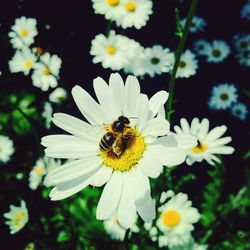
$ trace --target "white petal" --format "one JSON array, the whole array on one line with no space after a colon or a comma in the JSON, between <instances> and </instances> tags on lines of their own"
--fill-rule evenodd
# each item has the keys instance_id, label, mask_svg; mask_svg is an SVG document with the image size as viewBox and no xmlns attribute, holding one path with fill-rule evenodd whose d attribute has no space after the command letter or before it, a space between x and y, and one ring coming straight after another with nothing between
<instances>
[{"instance_id":1,"label":"white petal","mask_svg":"<svg viewBox=\"0 0 250 250\"><path fill-rule=\"evenodd\" d=\"M174 127L174 131L179 134L182 134L183 132L180 126L176 125Z\"/></svg>"},{"instance_id":2,"label":"white petal","mask_svg":"<svg viewBox=\"0 0 250 250\"><path fill-rule=\"evenodd\" d=\"M160 118L156 117L158 118L154 118L148 121L146 126L142 133L145 136L157 136L155 137L163 136L167 134L168 134L170 126L169 122L167 120Z\"/></svg>"},{"instance_id":3,"label":"white petal","mask_svg":"<svg viewBox=\"0 0 250 250\"><path fill-rule=\"evenodd\" d=\"M179 148L183 149L188 150L196 146L197 144L197 138L191 135L187 134L172 134L166 137L168 137L173 136L177 142L177 144L178 148Z\"/></svg>"},{"instance_id":4,"label":"white petal","mask_svg":"<svg viewBox=\"0 0 250 250\"><path fill-rule=\"evenodd\" d=\"M136 116L138 119L138 125L137 127L139 131L143 131L141 130L144 129L147 123L148 119L149 112L148 101L148 97L145 95L140 94L142 95L138 96L135 108L134 108L136 111Z\"/></svg>"},{"instance_id":5,"label":"white petal","mask_svg":"<svg viewBox=\"0 0 250 250\"><path fill-rule=\"evenodd\" d=\"M213 141L219 138L220 137L226 132L227 128L225 125L220 126L216 127L210 131L206 137L206 140L209 141Z\"/></svg>"},{"instance_id":6,"label":"white petal","mask_svg":"<svg viewBox=\"0 0 250 250\"><path fill-rule=\"evenodd\" d=\"M166 119L166 112L164 106L161 106L157 115L158 118L161 118Z\"/></svg>"},{"instance_id":7,"label":"white petal","mask_svg":"<svg viewBox=\"0 0 250 250\"><path fill-rule=\"evenodd\" d=\"M99 168L102 162L102 160L98 157L95 157L87 159L72 161L54 169L47 175L46 179L53 185L53 184L57 184L61 182L65 182L88 173L95 169Z\"/></svg>"},{"instance_id":8,"label":"white petal","mask_svg":"<svg viewBox=\"0 0 250 250\"><path fill-rule=\"evenodd\" d=\"M153 117L157 114L166 102L168 98L169 94L165 91L159 91L151 97L149 101L149 105L150 111L151 111L150 116ZM165 109L164 111L164 118L165 116Z\"/></svg>"},{"instance_id":9,"label":"white petal","mask_svg":"<svg viewBox=\"0 0 250 250\"><path fill-rule=\"evenodd\" d=\"M185 118L181 118L180 122L183 133L189 134L190 132L190 128L188 123L186 119Z\"/></svg>"},{"instance_id":10,"label":"white petal","mask_svg":"<svg viewBox=\"0 0 250 250\"><path fill-rule=\"evenodd\" d=\"M221 146L223 147L209 148L208 151L209 153L214 154L231 154L235 151L233 147L227 146Z\"/></svg>"},{"instance_id":11,"label":"white petal","mask_svg":"<svg viewBox=\"0 0 250 250\"><path fill-rule=\"evenodd\" d=\"M133 192L134 193L132 182L132 181L128 173L123 173L123 188L122 192L121 199L118 206L118 211L117 216L118 214L118 220L121 226L126 229L130 228L134 225L137 218L136 211L136 209Z\"/></svg>"},{"instance_id":12,"label":"white petal","mask_svg":"<svg viewBox=\"0 0 250 250\"><path fill-rule=\"evenodd\" d=\"M98 137L97 129L92 129L92 127L87 123L73 116L62 113L55 113L52 119L53 123L57 126L73 135L77 136L89 141L96 141L97 135Z\"/></svg>"},{"instance_id":13,"label":"white petal","mask_svg":"<svg viewBox=\"0 0 250 250\"><path fill-rule=\"evenodd\" d=\"M102 166L96 173L93 177L91 184L92 185L95 187L99 187L103 185L108 181L109 181L110 178L112 174L112 168L106 167L107 166Z\"/></svg>"},{"instance_id":14,"label":"white petal","mask_svg":"<svg viewBox=\"0 0 250 250\"><path fill-rule=\"evenodd\" d=\"M136 117L136 111L135 109L138 97L140 96L140 86L138 81L136 77L129 75L126 80L125 85L125 96L126 104L123 111L124 115L128 117Z\"/></svg>"},{"instance_id":15,"label":"white petal","mask_svg":"<svg viewBox=\"0 0 250 250\"><path fill-rule=\"evenodd\" d=\"M226 144L230 142L231 142L232 138L228 136L229 137L224 137L214 141L209 144L209 147L214 148L214 147L218 147Z\"/></svg>"},{"instance_id":16,"label":"white petal","mask_svg":"<svg viewBox=\"0 0 250 250\"><path fill-rule=\"evenodd\" d=\"M53 200L60 200L68 197L80 191L87 186L88 186L94 173L95 173L96 169L87 174L76 178L67 182L64 182L59 184L51 190L50 194L49 195L52 201Z\"/></svg>"},{"instance_id":17,"label":"white petal","mask_svg":"<svg viewBox=\"0 0 250 250\"><path fill-rule=\"evenodd\" d=\"M116 211L122 192L123 184L122 173L120 172L114 171L110 179L107 183L104 188L100 199L97 206L96 217L97 219L101 220L105 220L112 216Z\"/></svg>"},{"instance_id":18,"label":"white petal","mask_svg":"<svg viewBox=\"0 0 250 250\"><path fill-rule=\"evenodd\" d=\"M141 159L139 163L139 167L142 171L146 175L152 178L156 178L159 176L163 169L163 166L161 162L154 156L153 152L150 152L150 150L147 150L144 154L143 158Z\"/></svg>"},{"instance_id":19,"label":"white petal","mask_svg":"<svg viewBox=\"0 0 250 250\"><path fill-rule=\"evenodd\" d=\"M99 78L94 79L94 84L93 84L95 92L99 102L101 105L104 113L109 121L107 122L112 123L112 121L118 118L121 113L121 109L119 112L116 105L115 106L113 101L114 99L113 94L110 90L107 84L102 78L98 77Z\"/></svg>"},{"instance_id":20,"label":"white petal","mask_svg":"<svg viewBox=\"0 0 250 250\"><path fill-rule=\"evenodd\" d=\"M197 135L198 132L200 127L198 126L200 126L199 119L197 118L193 118L193 119L190 126L190 133L193 135Z\"/></svg>"},{"instance_id":21,"label":"white petal","mask_svg":"<svg viewBox=\"0 0 250 250\"><path fill-rule=\"evenodd\" d=\"M73 87L72 92L73 97L78 108L87 120L93 125L100 125L107 122L106 121L105 116L100 105L83 89L79 86L75 85L77 86Z\"/></svg>"},{"instance_id":22,"label":"white petal","mask_svg":"<svg viewBox=\"0 0 250 250\"><path fill-rule=\"evenodd\" d=\"M197 135L198 138L201 139L201 140L205 138L209 130L209 120L205 118L201 121L199 128L200 127L199 133Z\"/></svg>"},{"instance_id":23,"label":"white petal","mask_svg":"<svg viewBox=\"0 0 250 250\"><path fill-rule=\"evenodd\" d=\"M80 159L92 156L94 156L98 155L99 149L99 147L100 146L89 143L90 144L84 143L76 143L78 144L70 145L59 145L51 147L45 149L45 155L53 158L72 159Z\"/></svg>"}]
</instances>

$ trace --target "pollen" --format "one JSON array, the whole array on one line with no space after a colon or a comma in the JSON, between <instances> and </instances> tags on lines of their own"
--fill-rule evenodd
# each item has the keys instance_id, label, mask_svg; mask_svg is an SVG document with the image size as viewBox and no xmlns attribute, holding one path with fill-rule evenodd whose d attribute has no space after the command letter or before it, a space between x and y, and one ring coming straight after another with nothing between
<instances>
[{"instance_id":1,"label":"pollen","mask_svg":"<svg viewBox=\"0 0 250 250\"><path fill-rule=\"evenodd\" d=\"M39 167L36 168L36 172L39 176L40 175L43 173L43 168L39 166Z\"/></svg>"},{"instance_id":2,"label":"pollen","mask_svg":"<svg viewBox=\"0 0 250 250\"><path fill-rule=\"evenodd\" d=\"M198 140L198 145L197 146L192 148L191 151L194 153L202 153L206 151L207 149L207 145L206 144L199 141Z\"/></svg>"},{"instance_id":3,"label":"pollen","mask_svg":"<svg viewBox=\"0 0 250 250\"><path fill-rule=\"evenodd\" d=\"M114 55L116 52L116 48L112 46L110 46L106 48L107 53L111 55Z\"/></svg>"},{"instance_id":4,"label":"pollen","mask_svg":"<svg viewBox=\"0 0 250 250\"><path fill-rule=\"evenodd\" d=\"M107 0L107 2L109 5L115 7L113 6L117 6L120 2L120 0Z\"/></svg>"},{"instance_id":5,"label":"pollen","mask_svg":"<svg viewBox=\"0 0 250 250\"><path fill-rule=\"evenodd\" d=\"M104 165L118 171L128 171L136 165L142 157L144 152L146 148L146 145L142 136L136 129L128 128L127 131L130 135L128 139L124 137L123 142L123 147L122 152L120 155L116 155L113 151L112 149L106 152L104 151L100 151L100 154L103 159L103 161Z\"/></svg>"},{"instance_id":6,"label":"pollen","mask_svg":"<svg viewBox=\"0 0 250 250\"><path fill-rule=\"evenodd\" d=\"M23 220L25 218L25 214L21 212L17 213L16 219L19 220Z\"/></svg>"},{"instance_id":7,"label":"pollen","mask_svg":"<svg viewBox=\"0 0 250 250\"><path fill-rule=\"evenodd\" d=\"M168 227L173 227L179 224L181 219L181 217L179 213L175 210L167 210L169 211L165 211L162 215L162 220L164 225Z\"/></svg>"},{"instance_id":8,"label":"pollen","mask_svg":"<svg viewBox=\"0 0 250 250\"><path fill-rule=\"evenodd\" d=\"M125 2L124 7L130 12L135 12L136 8L136 4L134 2L130 1L126 3Z\"/></svg>"},{"instance_id":9,"label":"pollen","mask_svg":"<svg viewBox=\"0 0 250 250\"><path fill-rule=\"evenodd\" d=\"M23 37L26 37L28 34L29 33L27 29L24 29L20 31L20 35Z\"/></svg>"},{"instance_id":10,"label":"pollen","mask_svg":"<svg viewBox=\"0 0 250 250\"><path fill-rule=\"evenodd\" d=\"M44 70L44 74L46 75L50 75L50 71L48 67L45 67Z\"/></svg>"},{"instance_id":11,"label":"pollen","mask_svg":"<svg viewBox=\"0 0 250 250\"><path fill-rule=\"evenodd\" d=\"M27 60L26 62L25 60L24 66L26 69L30 69L32 67L33 63L33 61L31 60Z\"/></svg>"}]
</instances>

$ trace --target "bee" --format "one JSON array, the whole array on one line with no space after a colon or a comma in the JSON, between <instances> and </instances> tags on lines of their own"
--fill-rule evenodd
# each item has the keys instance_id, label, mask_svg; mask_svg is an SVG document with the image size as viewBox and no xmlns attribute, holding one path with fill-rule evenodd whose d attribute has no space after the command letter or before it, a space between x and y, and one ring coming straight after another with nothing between
<instances>
[{"instance_id":1,"label":"bee","mask_svg":"<svg viewBox=\"0 0 250 250\"><path fill-rule=\"evenodd\" d=\"M112 149L115 154L115 155L119 156L122 152L124 148L124 144L125 140L129 138L132 134L127 131L126 130L131 127L129 126L130 122L128 118L124 116L120 116L116 121L109 125L104 125L104 127L107 131L107 132L102 138L100 142L99 147L101 151L106 152Z\"/></svg>"}]
</instances>

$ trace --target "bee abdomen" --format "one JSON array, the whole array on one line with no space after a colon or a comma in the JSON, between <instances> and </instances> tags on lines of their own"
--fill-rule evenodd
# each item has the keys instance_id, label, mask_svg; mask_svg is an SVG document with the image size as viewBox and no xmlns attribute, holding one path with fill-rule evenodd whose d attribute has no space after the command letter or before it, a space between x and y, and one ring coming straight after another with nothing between
<instances>
[{"instance_id":1,"label":"bee abdomen","mask_svg":"<svg viewBox=\"0 0 250 250\"><path fill-rule=\"evenodd\" d=\"M107 151L111 149L113 144L115 140L115 136L111 133L109 132L105 134L102 138L100 142L99 147L101 151Z\"/></svg>"}]
</instances>

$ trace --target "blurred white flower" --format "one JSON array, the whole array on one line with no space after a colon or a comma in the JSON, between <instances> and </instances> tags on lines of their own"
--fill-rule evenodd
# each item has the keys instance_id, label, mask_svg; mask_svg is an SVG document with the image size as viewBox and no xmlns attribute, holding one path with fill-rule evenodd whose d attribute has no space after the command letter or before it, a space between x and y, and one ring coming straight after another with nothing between
<instances>
[{"instance_id":1,"label":"blurred white flower","mask_svg":"<svg viewBox=\"0 0 250 250\"><path fill-rule=\"evenodd\" d=\"M49 96L49 100L54 103L60 103L66 99L67 97L67 93L65 89L58 87L60 88L56 88Z\"/></svg>"},{"instance_id":2,"label":"blurred white flower","mask_svg":"<svg viewBox=\"0 0 250 250\"><path fill-rule=\"evenodd\" d=\"M8 213L4 213L4 217L9 220L4 222L9 226L10 232L12 234L14 234L21 230L25 225L28 221L29 217L28 216L28 211L24 200L21 201L21 206L16 206L10 205L10 210Z\"/></svg>"},{"instance_id":3,"label":"blurred white flower","mask_svg":"<svg viewBox=\"0 0 250 250\"><path fill-rule=\"evenodd\" d=\"M194 48L195 52L199 55L206 55L206 49L209 44L206 40L200 39L198 40L194 43Z\"/></svg>"},{"instance_id":4,"label":"blurred white flower","mask_svg":"<svg viewBox=\"0 0 250 250\"><path fill-rule=\"evenodd\" d=\"M248 109L246 105L242 103L239 103L239 102L235 104L231 107L231 113L233 116L238 118L242 120L242 121L246 120L248 113Z\"/></svg>"},{"instance_id":5,"label":"blurred white flower","mask_svg":"<svg viewBox=\"0 0 250 250\"><path fill-rule=\"evenodd\" d=\"M207 247L209 246L202 244L203 245L198 244L194 241L193 237L190 237L189 241L186 244L170 248L170 250L207 250Z\"/></svg>"},{"instance_id":6,"label":"blurred white flower","mask_svg":"<svg viewBox=\"0 0 250 250\"><path fill-rule=\"evenodd\" d=\"M157 227L162 231L163 235L159 236L158 241L160 247L166 246L172 247L186 244L189 241L191 232L194 229L193 224L199 221L200 215L197 209L192 206L192 202L188 200L188 196L183 193L179 193L174 196L165 204L161 206L158 210L161 213L156 223Z\"/></svg>"},{"instance_id":7,"label":"blurred white flower","mask_svg":"<svg viewBox=\"0 0 250 250\"><path fill-rule=\"evenodd\" d=\"M207 57L207 62L217 63L221 62L228 57L231 51L231 50L227 43L222 40L214 40L211 44L207 44L205 48L205 52Z\"/></svg>"},{"instance_id":8,"label":"blurred white flower","mask_svg":"<svg viewBox=\"0 0 250 250\"><path fill-rule=\"evenodd\" d=\"M149 177L155 178L159 176L163 169L163 165L170 167L178 165L185 161L186 155L185 150L178 146L184 143L192 147L197 144L195 138L189 135L179 136L177 140L174 135L169 136L169 123L164 117L155 117L168 98L168 92L160 91L149 100L147 96L141 93L139 83L136 77L132 76L127 77L125 85L120 75L116 73L111 75L108 85L100 76L94 80L94 88L99 104L84 90L79 86L75 86L72 90L73 97L79 109L89 123L63 113L54 114L53 122L59 127L70 133L72 135L50 135L42 138L42 145L46 147L45 153L48 157L70 159L74 160L57 168L49 173L47 177L51 184L55 185L50 194L51 200L60 200L73 195L89 185L98 186L105 186L97 206L96 217L101 220L109 219L113 214L117 214L120 225L125 229L129 228L135 223L138 213L145 222L151 222L155 217L155 208L150 189ZM126 135L125 139L119 147L113 142L121 137L115 137L122 134L120 129L124 130L122 136ZM117 128L120 123L125 126ZM99 126L104 123L108 126ZM135 116L137 119L130 118Z\"/></svg>"},{"instance_id":9,"label":"blurred white flower","mask_svg":"<svg viewBox=\"0 0 250 250\"><path fill-rule=\"evenodd\" d=\"M10 38L10 41L15 49L22 49L29 46L34 43L34 38L38 33L36 27L36 23L37 25L36 19L32 18L27 18L23 16L19 18L16 18L15 21L15 25L14 25L11 27L12 31L8 34Z\"/></svg>"},{"instance_id":10,"label":"blurred white flower","mask_svg":"<svg viewBox=\"0 0 250 250\"><path fill-rule=\"evenodd\" d=\"M46 91L50 88L48 87L54 88L58 85L59 73L61 66L62 60L56 55L50 55L47 51L46 53L40 56L39 58L39 62L35 63L34 68L33 74L32 75L32 79L33 85L40 88L41 90Z\"/></svg>"},{"instance_id":11,"label":"blurred white flower","mask_svg":"<svg viewBox=\"0 0 250 250\"><path fill-rule=\"evenodd\" d=\"M10 159L10 158L14 152L14 147L13 142L8 136L0 135L0 163L5 163L9 161Z\"/></svg>"},{"instance_id":12,"label":"blurred white flower","mask_svg":"<svg viewBox=\"0 0 250 250\"><path fill-rule=\"evenodd\" d=\"M186 50L181 56L181 57L178 69L176 74L176 78L188 78L193 75L195 75L198 68L198 62L195 56L190 50ZM174 63L175 62L171 63L174 64Z\"/></svg>"},{"instance_id":13,"label":"blurred white flower","mask_svg":"<svg viewBox=\"0 0 250 250\"><path fill-rule=\"evenodd\" d=\"M123 240L125 236L126 230L120 226L117 215L113 215L113 216L106 220L104 220L104 227L107 233L110 235L111 239L122 241L124 241ZM139 231L139 229L137 225L135 224L130 228L131 232L136 233L140 232Z\"/></svg>"},{"instance_id":14,"label":"blurred white flower","mask_svg":"<svg viewBox=\"0 0 250 250\"><path fill-rule=\"evenodd\" d=\"M45 118L45 125L47 129L49 129L51 125L52 117L53 110L51 104L49 102L45 102L44 105L44 110L42 114L42 117Z\"/></svg>"},{"instance_id":15,"label":"blurred white flower","mask_svg":"<svg viewBox=\"0 0 250 250\"><path fill-rule=\"evenodd\" d=\"M191 25L189 29L189 32L192 33L196 33L200 31L204 31L205 28L207 24L205 20L203 20L205 19L197 16L193 16ZM181 23L182 28L184 28L186 22L186 18L182 19L180 23Z\"/></svg>"},{"instance_id":16,"label":"blurred white flower","mask_svg":"<svg viewBox=\"0 0 250 250\"><path fill-rule=\"evenodd\" d=\"M157 74L160 74L171 71L174 55L168 48L164 48L160 45L155 45L151 48L147 48L143 51L145 56L142 62L143 63L144 71L152 77L154 77L156 73Z\"/></svg>"},{"instance_id":17,"label":"blurred white flower","mask_svg":"<svg viewBox=\"0 0 250 250\"><path fill-rule=\"evenodd\" d=\"M35 165L30 172L29 177L29 186L32 190L36 190L41 183L42 183L49 188L50 184L45 178L44 183L43 180L45 175L51 171L52 170L61 165L61 161L59 160L56 161L55 159L44 156L44 157L37 160L35 164Z\"/></svg>"},{"instance_id":18,"label":"blurred white flower","mask_svg":"<svg viewBox=\"0 0 250 250\"><path fill-rule=\"evenodd\" d=\"M28 75L30 71L34 66L35 62L36 62L37 58L32 52L30 49L26 48L22 49L24 50L17 50L15 53L15 54L9 62L9 68L11 73L23 72L26 75Z\"/></svg>"},{"instance_id":19,"label":"blurred white flower","mask_svg":"<svg viewBox=\"0 0 250 250\"><path fill-rule=\"evenodd\" d=\"M153 13L152 9L152 5L153 5L151 0L121 0L122 9L121 16L121 17L115 20L117 25L122 27L124 29L132 27L135 27L136 29L140 29L144 26L145 26L148 20L150 15Z\"/></svg>"},{"instance_id":20,"label":"blurred white flower","mask_svg":"<svg viewBox=\"0 0 250 250\"><path fill-rule=\"evenodd\" d=\"M237 89L234 84L224 83L222 83L217 85L212 88L212 93L209 101L208 104L211 109L218 110L224 110L228 108L234 103L237 101L238 97Z\"/></svg>"},{"instance_id":21,"label":"blurred white flower","mask_svg":"<svg viewBox=\"0 0 250 250\"><path fill-rule=\"evenodd\" d=\"M187 152L188 156L185 162L189 165L192 165L195 161L200 162L204 160L208 162L211 165L215 165L215 162L220 163L220 159L214 155L227 154L231 154L234 152L234 148L230 146L224 146L228 143L233 139L229 136L220 138L226 132L227 128L226 125L218 126L209 131L209 120L205 118L200 122L199 122L198 118L194 118L189 126L188 122L184 117L180 121L180 126L174 126L174 129L178 136L183 134L188 135L188 134L196 137L198 141L198 145L194 147L187 148Z\"/></svg>"},{"instance_id":22,"label":"blurred white flower","mask_svg":"<svg viewBox=\"0 0 250 250\"><path fill-rule=\"evenodd\" d=\"M243 65L247 67L249 67L250 65L250 48L249 48L245 50L242 50L238 51L237 55L236 53L236 57L238 60L239 64Z\"/></svg>"},{"instance_id":23,"label":"blurred white flower","mask_svg":"<svg viewBox=\"0 0 250 250\"><path fill-rule=\"evenodd\" d=\"M250 20L250 2L248 1L242 8L240 13L241 17L246 19L249 20Z\"/></svg>"},{"instance_id":24,"label":"blurred white flower","mask_svg":"<svg viewBox=\"0 0 250 250\"><path fill-rule=\"evenodd\" d=\"M238 34L233 37L233 38L236 50L239 51L241 51L250 50L250 34Z\"/></svg>"}]
</instances>

